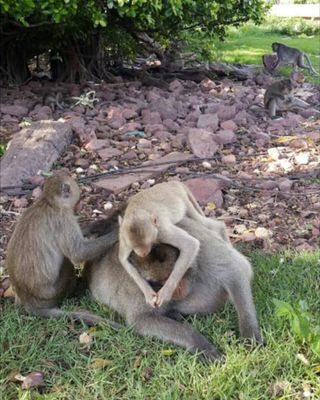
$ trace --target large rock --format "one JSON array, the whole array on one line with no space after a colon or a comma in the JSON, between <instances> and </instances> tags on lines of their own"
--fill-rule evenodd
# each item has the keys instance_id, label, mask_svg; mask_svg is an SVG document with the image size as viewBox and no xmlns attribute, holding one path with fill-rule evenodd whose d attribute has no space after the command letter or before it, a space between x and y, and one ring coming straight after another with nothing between
<instances>
[{"instance_id":1,"label":"large rock","mask_svg":"<svg viewBox=\"0 0 320 400\"><path fill-rule=\"evenodd\" d=\"M231 130L219 130L217 134L214 135L214 139L217 144L223 145L232 143L236 141L236 137L235 133Z\"/></svg>"},{"instance_id":2,"label":"large rock","mask_svg":"<svg viewBox=\"0 0 320 400\"><path fill-rule=\"evenodd\" d=\"M197 128L209 128L213 131L215 131L218 127L219 121L217 115L211 114L202 114L201 116L200 114L197 124Z\"/></svg>"},{"instance_id":3,"label":"large rock","mask_svg":"<svg viewBox=\"0 0 320 400\"><path fill-rule=\"evenodd\" d=\"M150 161L143 163L141 168L130 172L130 168L128 168L127 174L106 177L102 179L95 182L94 185L105 189L116 194L124 190L129 187L133 183L141 181L145 181L148 179L153 178L165 172L169 168L173 165L179 165L187 160L193 156L191 155L178 152L172 152L161 158L155 161ZM148 170L148 172L144 172L144 170Z\"/></svg>"},{"instance_id":4,"label":"large rock","mask_svg":"<svg viewBox=\"0 0 320 400\"><path fill-rule=\"evenodd\" d=\"M36 175L40 171L48 172L53 164L71 142L72 138L72 130L70 125L64 122L52 121L40 121L34 123L29 127L22 130L14 136L5 154L0 161L0 190L10 194L15 194L19 192L20 188L4 189L9 186L20 186L32 176Z\"/></svg>"},{"instance_id":5,"label":"large rock","mask_svg":"<svg viewBox=\"0 0 320 400\"><path fill-rule=\"evenodd\" d=\"M192 192L196 199L200 204L204 205L210 202L214 202L217 207L222 207L223 199L221 190L224 185L222 181L216 179L201 177L197 178L191 179L184 182Z\"/></svg>"},{"instance_id":6,"label":"large rock","mask_svg":"<svg viewBox=\"0 0 320 400\"><path fill-rule=\"evenodd\" d=\"M156 101L154 101L150 103L149 108L151 111L156 111L160 113L162 120L169 119L173 120L174 122L177 118L178 114L176 107L175 100L171 98L168 99L160 98Z\"/></svg>"},{"instance_id":7,"label":"large rock","mask_svg":"<svg viewBox=\"0 0 320 400\"><path fill-rule=\"evenodd\" d=\"M214 136L211 132L204 129L190 128L188 135L188 143L192 151L196 156L201 158L212 157L219 148L218 144L214 141Z\"/></svg>"},{"instance_id":8,"label":"large rock","mask_svg":"<svg viewBox=\"0 0 320 400\"><path fill-rule=\"evenodd\" d=\"M20 105L11 105L1 104L0 109L1 113L4 114L8 114L17 117L21 118L27 116L29 111L28 108Z\"/></svg>"}]
</instances>

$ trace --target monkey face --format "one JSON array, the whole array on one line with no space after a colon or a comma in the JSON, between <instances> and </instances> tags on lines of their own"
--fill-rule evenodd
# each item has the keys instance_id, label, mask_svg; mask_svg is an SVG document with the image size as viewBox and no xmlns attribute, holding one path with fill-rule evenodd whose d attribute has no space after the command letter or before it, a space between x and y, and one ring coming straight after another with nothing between
<instances>
[{"instance_id":1,"label":"monkey face","mask_svg":"<svg viewBox=\"0 0 320 400\"><path fill-rule=\"evenodd\" d=\"M58 171L52 176L46 179L44 187L44 194L48 199L52 199L54 203L61 207L73 209L79 201L80 197L80 190L76 182L67 172L63 171Z\"/></svg>"}]
</instances>

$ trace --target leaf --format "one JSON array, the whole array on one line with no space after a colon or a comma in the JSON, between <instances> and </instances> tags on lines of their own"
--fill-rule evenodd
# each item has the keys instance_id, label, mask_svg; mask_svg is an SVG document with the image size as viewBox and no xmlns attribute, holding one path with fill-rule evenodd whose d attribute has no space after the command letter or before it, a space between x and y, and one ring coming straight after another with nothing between
<instances>
[{"instance_id":1,"label":"leaf","mask_svg":"<svg viewBox=\"0 0 320 400\"><path fill-rule=\"evenodd\" d=\"M161 351L161 355L164 356L169 357L173 355L173 353L174 355L176 351L173 349L164 349Z\"/></svg>"},{"instance_id":2,"label":"leaf","mask_svg":"<svg viewBox=\"0 0 320 400\"><path fill-rule=\"evenodd\" d=\"M32 372L28 374L25 378L22 383L22 389L28 389L32 387L36 387L43 386L44 384L43 377L43 373L41 372L35 371L37 372Z\"/></svg>"},{"instance_id":3,"label":"leaf","mask_svg":"<svg viewBox=\"0 0 320 400\"><path fill-rule=\"evenodd\" d=\"M209 210L215 210L216 208L216 204L214 202L210 202L206 204L208 205L205 207Z\"/></svg>"},{"instance_id":4,"label":"leaf","mask_svg":"<svg viewBox=\"0 0 320 400\"><path fill-rule=\"evenodd\" d=\"M278 143L283 143L297 139L301 138L297 136L281 136L279 137L274 141Z\"/></svg>"},{"instance_id":5,"label":"leaf","mask_svg":"<svg viewBox=\"0 0 320 400\"><path fill-rule=\"evenodd\" d=\"M92 335L88 334L87 332L83 332L79 337L79 340L80 344L84 345L84 347L90 347L93 341Z\"/></svg>"},{"instance_id":6,"label":"leaf","mask_svg":"<svg viewBox=\"0 0 320 400\"><path fill-rule=\"evenodd\" d=\"M310 324L307 318L299 313L295 313L291 322L293 331L294 331L297 336L301 339L307 339L310 334Z\"/></svg>"},{"instance_id":7,"label":"leaf","mask_svg":"<svg viewBox=\"0 0 320 400\"><path fill-rule=\"evenodd\" d=\"M133 368L136 369L140 367L142 358L142 355L141 354L137 356L133 364Z\"/></svg>"},{"instance_id":8,"label":"leaf","mask_svg":"<svg viewBox=\"0 0 320 400\"><path fill-rule=\"evenodd\" d=\"M288 303L284 301L279 300L274 298L273 301L273 302L275 305L275 310L276 314L278 317L287 316L291 316L295 315L295 312L292 306Z\"/></svg>"},{"instance_id":9,"label":"leaf","mask_svg":"<svg viewBox=\"0 0 320 400\"><path fill-rule=\"evenodd\" d=\"M96 359L93 359L90 365L90 368L93 369L99 369L104 368L113 364L113 361L111 360L99 358L94 358Z\"/></svg>"}]
</instances>

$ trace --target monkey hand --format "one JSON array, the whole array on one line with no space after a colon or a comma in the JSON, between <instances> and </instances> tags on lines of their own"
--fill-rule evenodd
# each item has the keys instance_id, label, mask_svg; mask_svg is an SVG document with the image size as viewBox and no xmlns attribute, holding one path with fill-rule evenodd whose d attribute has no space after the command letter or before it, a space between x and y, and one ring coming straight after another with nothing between
<instances>
[{"instance_id":1,"label":"monkey hand","mask_svg":"<svg viewBox=\"0 0 320 400\"><path fill-rule=\"evenodd\" d=\"M157 306L157 294L151 287L149 290L145 290L144 293L145 299L147 304L154 308Z\"/></svg>"},{"instance_id":2,"label":"monkey hand","mask_svg":"<svg viewBox=\"0 0 320 400\"><path fill-rule=\"evenodd\" d=\"M164 304L168 303L172 298L175 289L165 284L159 291L157 294L156 301L156 307L160 307Z\"/></svg>"}]
</instances>

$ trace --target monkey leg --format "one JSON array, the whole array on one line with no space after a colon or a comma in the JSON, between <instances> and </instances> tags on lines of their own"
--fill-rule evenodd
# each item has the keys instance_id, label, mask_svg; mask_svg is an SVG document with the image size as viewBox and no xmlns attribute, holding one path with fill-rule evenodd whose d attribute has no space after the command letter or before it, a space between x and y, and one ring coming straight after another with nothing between
<instances>
[{"instance_id":1,"label":"monkey leg","mask_svg":"<svg viewBox=\"0 0 320 400\"><path fill-rule=\"evenodd\" d=\"M215 361L221 359L222 355L213 344L212 344L203 336L199 333L193 330L190 325L181 323L164 316L151 313L144 313L135 317L130 323L136 332L143 336L152 336L165 341L185 348L193 353L202 353L205 358L210 361Z\"/></svg>"},{"instance_id":2,"label":"monkey leg","mask_svg":"<svg viewBox=\"0 0 320 400\"><path fill-rule=\"evenodd\" d=\"M258 344L261 344L262 342L259 326L256 315L256 311L252 296L250 280L243 272L239 270L239 265L235 266L231 266L229 274L229 279L224 279L225 283L225 287L236 310L238 315L240 335L245 338L255 339Z\"/></svg>"},{"instance_id":3,"label":"monkey leg","mask_svg":"<svg viewBox=\"0 0 320 400\"><path fill-rule=\"evenodd\" d=\"M277 118L276 117L277 106L277 102L276 99L271 99L268 104L268 108L270 117L273 119Z\"/></svg>"},{"instance_id":4,"label":"monkey leg","mask_svg":"<svg viewBox=\"0 0 320 400\"><path fill-rule=\"evenodd\" d=\"M169 244L179 249L180 253L173 269L168 279L157 295L156 304L158 307L170 301L175 290L178 284L181 280L186 272L190 267L198 254L200 246L200 242L195 238L182 229L174 225L165 227L161 227L159 238L159 242Z\"/></svg>"}]
</instances>

